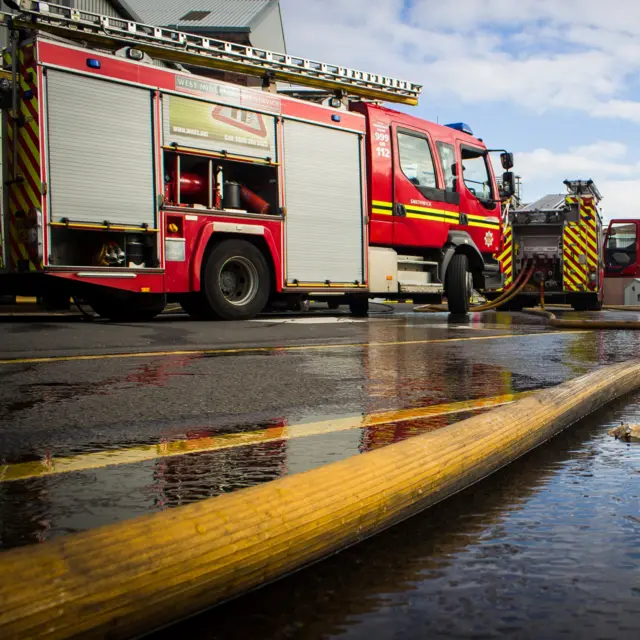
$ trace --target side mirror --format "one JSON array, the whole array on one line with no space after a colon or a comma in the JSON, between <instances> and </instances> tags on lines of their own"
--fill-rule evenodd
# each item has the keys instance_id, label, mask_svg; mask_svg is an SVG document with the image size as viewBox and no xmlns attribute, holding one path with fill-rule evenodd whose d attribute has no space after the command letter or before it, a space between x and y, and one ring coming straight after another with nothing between
<instances>
[{"instance_id":1,"label":"side mirror","mask_svg":"<svg viewBox=\"0 0 640 640\"><path fill-rule=\"evenodd\" d=\"M502 166L505 171L509 171L514 166L514 162L513 153L509 152L504 152L500 154L500 158Z\"/></svg>"},{"instance_id":2,"label":"side mirror","mask_svg":"<svg viewBox=\"0 0 640 640\"><path fill-rule=\"evenodd\" d=\"M508 198L514 195L516 191L515 177L513 172L508 171L503 174L502 179L502 183L500 186L500 195L502 199Z\"/></svg>"}]
</instances>

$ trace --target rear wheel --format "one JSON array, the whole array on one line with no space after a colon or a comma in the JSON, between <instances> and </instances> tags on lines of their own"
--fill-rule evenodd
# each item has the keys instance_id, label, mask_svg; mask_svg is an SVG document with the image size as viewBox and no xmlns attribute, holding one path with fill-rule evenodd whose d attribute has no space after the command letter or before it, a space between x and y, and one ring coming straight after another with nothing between
<instances>
[{"instance_id":1,"label":"rear wheel","mask_svg":"<svg viewBox=\"0 0 640 640\"><path fill-rule=\"evenodd\" d=\"M193 319L200 320L206 319L206 310L203 302L202 295L199 291L195 293L185 294L180 298L179 302L183 310Z\"/></svg>"},{"instance_id":2,"label":"rear wheel","mask_svg":"<svg viewBox=\"0 0 640 640\"><path fill-rule=\"evenodd\" d=\"M366 317L368 314L369 306L369 302L368 298L364 297L357 297L350 300L349 305L350 312L352 316L359 317Z\"/></svg>"},{"instance_id":3,"label":"rear wheel","mask_svg":"<svg viewBox=\"0 0 640 640\"><path fill-rule=\"evenodd\" d=\"M588 294L571 299L570 304L575 311L601 311L603 303L598 294Z\"/></svg>"},{"instance_id":4,"label":"rear wheel","mask_svg":"<svg viewBox=\"0 0 640 640\"><path fill-rule=\"evenodd\" d=\"M136 322L149 321L162 312L166 305L166 296L162 294L139 294L117 291L109 291L98 294L96 293L88 298L88 302L95 312L102 317L118 322Z\"/></svg>"},{"instance_id":5,"label":"rear wheel","mask_svg":"<svg viewBox=\"0 0 640 640\"><path fill-rule=\"evenodd\" d=\"M339 308L340 304L340 302L336 300L332 300L332 301L327 302L328 308L331 310L336 310Z\"/></svg>"},{"instance_id":6,"label":"rear wheel","mask_svg":"<svg viewBox=\"0 0 640 640\"><path fill-rule=\"evenodd\" d=\"M252 318L262 312L266 305L270 294L270 274L266 259L257 247L245 240L227 240L214 247L209 255L204 269L202 286L203 290L202 307L206 316L213 319L228 320L244 320Z\"/></svg>"},{"instance_id":7,"label":"rear wheel","mask_svg":"<svg viewBox=\"0 0 640 640\"><path fill-rule=\"evenodd\" d=\"M446 274L446 285L449 311L451 314L464 315L468 313L471 294L471 288L470 275L468 269L468 259L466 255L462 254L454 254L449 264Z\"/></svg>"}]
</instances>

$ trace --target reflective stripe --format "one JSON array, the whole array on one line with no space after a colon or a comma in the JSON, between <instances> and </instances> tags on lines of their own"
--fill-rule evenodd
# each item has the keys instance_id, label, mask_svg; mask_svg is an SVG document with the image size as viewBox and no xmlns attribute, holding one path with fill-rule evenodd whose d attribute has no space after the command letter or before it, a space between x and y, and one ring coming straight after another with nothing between
<instances>
[{"instance_id":1,"label":"reflective stripe","mask_svg":"<svg viewBox=\"0 0 640 640\"><path fill-rule=\"evenodd\" d=\"M39 103L37 87L37 73L34 55L34 44L24 46L18 53L18 61L19 83L21 88L18 114L7 111L7 163L10 177L21 176L22 180L7 185L9 214L8 219L8 261L11 268L32 271L40 270L42 265L37 255L29 253L29 231L27 227L27 217L35 209L42 210L39 137ZM22 119L15 140L13 127L14 115ZM4 61L6 67L10 67L12 62L11 52L5 52ZM17 146L17 166L13 166L14 154L10 151ZM28 90L33 93L31 99L26 99L25 94Z\"/></svg>"}]
</instances>

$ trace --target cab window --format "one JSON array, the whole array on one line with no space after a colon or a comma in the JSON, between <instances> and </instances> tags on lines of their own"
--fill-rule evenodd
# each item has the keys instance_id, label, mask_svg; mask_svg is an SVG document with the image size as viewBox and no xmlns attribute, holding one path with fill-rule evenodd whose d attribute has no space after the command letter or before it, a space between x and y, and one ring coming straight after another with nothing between
<instances>
[{"instance_id":1,"label":"cab window","mask_svg":"<svg viewBox=\"0 0 640 640\"><path fill-rule=\"evenodd\" d=\"M455 151L453 145L442 142L437 142L436 144L443 172L445 183L445 191L454 192L456 191L456 177L455 168L456 164Z\"/></svg>"},{"instance_id":2,"label":"cab window","mask_svg":"<svg viewBox=\"0 0 640 640\"><path fill-rule=\"evenodd\" d=\"M462 147L461 152L463 181L466 187L477 199L487 202L493 200L493 192L490 174L487 163L487 155L483 150L466 147Z\"/></svg>"},{"instance_id":3,"label":"cab window","mask_svg":"<svg viewBox=\"0 0 640 640\"><path fill-rule=\"evenodd\" d=\"M421 136L398 132L397 137L401 170L408 179L417 187L437 188L437 183L433 159L428 141L427 139Z\"/></svg>"},{"instance_id":4,"label":"cab window","mask_svg":"<svg viewBox=\"0 0 640 640\"><path fill-rule=\"evenodd\" d=\"M608 232L605 256L605 259L608 267L620 269L633 264L637 261L637 228L635 223L612 223Z\"/></svg>"}]
</instances>

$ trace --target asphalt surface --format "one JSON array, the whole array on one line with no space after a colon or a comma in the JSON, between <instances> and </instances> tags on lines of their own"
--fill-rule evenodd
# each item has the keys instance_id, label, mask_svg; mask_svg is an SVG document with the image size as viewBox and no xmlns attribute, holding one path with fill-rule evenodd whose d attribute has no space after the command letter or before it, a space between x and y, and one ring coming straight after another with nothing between
<instances>
[{"instance_id":1,"label":"asphalt surface","mask_svg":"<svg viewBox=\"0 0 640 640\"><path fill-rule=\"evenodd\" d=\"M449 424L525 392L549 387L605 364L626 360L640 352L640 331L551 331L537 318L520 314L488 313L455 319L443 314L418 314L406 305L373 305L369 317L362 320L316 308L305 314L268 315L249 322L213 323L191 321L186 315L172 312L144 325L85 321L79 316L0 316L0 550L33 544L59 536L212 497L362 453ZM260 612L243 627L234 627L235 605L223 607L214 622L226 630L222 635L211 635L209 618L187 628L189 637L259 637L267 607L275 621L261 637L333 637L355 615L358 587L363 599L370 598L365 583L390 564L384 564L349 584L350 611L330 609L341 621L318 626L317 615L298 602L300 616L286 608L276 612L273 601L301 590L312 600L328 580L344 581L336 566L284 583L282 590L258 592L247 601ZM571 459L575 448L593 448L589 436L570 444L561 440L538 463L544 478ZM510 511L536 492L515 498L499 482L504 500L479 502L479 540L494 521L486 512ZM372 637L372 621L385 607L371 602L360 613L353 637ZM360 426L359 417L401 410L406 417L373 426ZM427 627L423 619L416 627L392 623L380 637L421 634ZM383 581L374 591L374 601L388 588L403 595L409 588L403 574L392 587ZM469 507L458 499L451 511L435 511L443 521ZM601 438L603 425L619 417L608 414L587 432ZM607 313L604 317L636 319L637 314ZM467 530L448 524L446 529L455 537ZM411 524L396 535L412 538ZM437 548L429 547L413 551L422 557ZM427 535L419 521L417 535ZM471 604L461 616L474 614ZM517 482L529 483L526 473ZM315 632L303 634L300 625Z\"/></svg>"}]
</instances>

